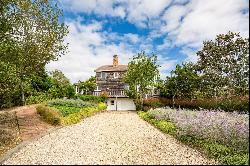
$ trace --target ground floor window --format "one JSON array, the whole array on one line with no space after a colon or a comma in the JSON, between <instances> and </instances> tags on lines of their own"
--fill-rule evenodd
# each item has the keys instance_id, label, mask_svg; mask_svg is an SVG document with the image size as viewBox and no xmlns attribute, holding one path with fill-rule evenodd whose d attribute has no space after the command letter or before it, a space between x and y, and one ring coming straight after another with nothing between
<instances>
[{"instance_id":1,"label":"ground floor window","mask_svg":"<svg viewBox=\"0 0 250 166\"><path fill-rule=\"evenodd\" d=\"M114 100L111 100L111 105L114 105Z\"/></svg>"}]
</instances>

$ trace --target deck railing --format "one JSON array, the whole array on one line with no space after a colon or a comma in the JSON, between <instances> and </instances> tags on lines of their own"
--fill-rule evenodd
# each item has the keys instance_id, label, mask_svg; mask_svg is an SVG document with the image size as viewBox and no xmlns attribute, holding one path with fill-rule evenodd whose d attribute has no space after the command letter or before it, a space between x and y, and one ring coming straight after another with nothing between
<instances>
[{"instance_id":1,"label":"deck railing","mask_svg":"<svg viewBox=\"0 0 250 166\"><path fill-rule=\"evenodd\" d=\"M109 91L108 93L108 97L128 97L125 92L124 90L119 90L121 91ZM160 93L158 91L156 92L153 91L151 92L147 94L146 94L145 98L152 97L158 97ZM94 91L93 94L95 96L99 96L101 95L101 91Z\"/></svg>"},{"instance_id":2,"label":"deck railing","mask_svg":"<svg viewBox=\"0 0 250 166\"><path fill-rule=\"evenodd\" d=\"M127 94L126 96L125 91L109 91L108 93L108 97L127 97ZM101 95L101 91L94 91L93 94L95 96L100 96Z\"/></svg>"},{"instance_id":3,"label":"deck railing","mask_svg":"<svg viewBox=\"0 0 250 166\"><path fill-rule=\"evenodd\" d=\"M95 96L100 96L101 92L102 91L94 91L93 94Z\"/></svg>"}]
</instances>

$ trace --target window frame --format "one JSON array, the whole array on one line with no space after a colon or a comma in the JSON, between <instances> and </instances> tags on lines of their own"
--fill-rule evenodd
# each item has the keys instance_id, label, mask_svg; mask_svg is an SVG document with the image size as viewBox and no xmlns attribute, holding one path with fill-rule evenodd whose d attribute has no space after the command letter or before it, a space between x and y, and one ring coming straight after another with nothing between
<instances>
[{"instance_id":1,"label":"window frame","mask_svg":"<svg viewBox=\"0 0 250 166\"><path fill-rule=\"evenodd\" d=\"M106 79L107 77L107 73L105 72L101 72L101 79Z\"/></svg>"},{"instance_id":2,"label":"window frame","mask_svg":"<svg viewBox=\"0 0 250 166\"><path fill-rule=\"evenodd\" d=\"M111 105L115 105L115 101L113 100L111 100L110 103Z\"/></svg>"},{"instance_id":3,"label":"window frame","mask_svg":"<svg viewBox=\"0 0 250 166\"><path fill-rule=\"evenodd\" d=\"M114 72L113 74L113 78L117 79L118 77L119 79L119 73L118 72Z\"/></svg>"}]
</instances>

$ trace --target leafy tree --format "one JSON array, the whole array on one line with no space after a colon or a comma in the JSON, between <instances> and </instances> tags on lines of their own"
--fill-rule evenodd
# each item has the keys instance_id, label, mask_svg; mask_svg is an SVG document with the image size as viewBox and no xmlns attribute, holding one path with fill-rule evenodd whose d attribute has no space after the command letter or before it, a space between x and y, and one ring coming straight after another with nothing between
<instances>
[{"instance_id":1,"label":"leafy tree","mask_svg":"<svg viewBox=\"0 0 250 166\"><path fill-rule=\"evenodd\" d=\"M1 41L0 42L0 60L6 63L9 63L15 66L16 70L16 76L19 80L19 86L22 93L22 100L24 103L24 94L27 83L28 77L37 72L42 70L46 64L53 60L57 60L57 58L64 54L67 46L63 41L64 37L68 32L67 28L64 24L59 22L59 18L62 14L62 12L55 3L50 2L47 0L33 0L35 1L25 0L20 1L14 0L0 0L0 15L1 13L0 21L1 25L0 32Z\"/></svg>"},{"instance_id":2,"label":"leafy tree","mask_svg":"<svg viewBox=\"0 0 250 166\"><path fill-rule=\"evenodd\" d=\"M70 80L63 74L63 72L57 69L53 71L52 70L51 75L52 77L55 85L62 86L69 84L70 84Z\"/></svg>"},{"instance_id":3,"label":"leafy tree","mask_svg":"<svg viewBox=\"0 0 250 166\"><path fill-rule=\"evenodd\" d=\"M249 93L249 39L243 38L238 33L234 33L229 31L227 34L222 34L218 35L214 41L204 41L202 50L197 52L199 58L197 64L198 70L203 77L203 84L206 84L207 96L216 96L214 97L225 95L245 95Z\"/></svg>"},{"instance_id":4,"label":"leafy tree","mask_svg":"<svg viewBox=\"0 0 250 166\"><path fill-rule=\"evenodd\" d=\"M133 57L132 61L129 62L128 66L128 70L125 74L124 76L124 80L129 86L128 90L126 90L126 94L131 98L135 99L135 100L138 105L138 106L142 107L143 103L143 99L148 92L148 91L150 87L155 86L156 83L159 78L159 72L158 67L160 66L156 64L157 60L157 56L153 54L153 55L149 56L144 53L146 52L141 52L134 56Z\"/></svg>"},{"instance_id":5,"label":"leafy tree","mask_svg":"<svg viewBox=\"0 0 250 166\"><path fill-rule=\"evenodd\" d=\"M48 75L48 74L45 69L44 69L40 71L34 74L33 74L29 77L30 79L30 87L33 95L34 94L38 92L44 92L44 93L48 91L53 85L52 77Z\"/></svg>"},{"instance_id":6,"label":"leafy tree","mask_svg":"<svg viewBox=\"0 0 250 166\"><path fill-rule=\"evenodd\" d=\"M167 76L164 84L164 88L162 88L162 90L166 97L171 98L172 98L173 102L174 105L175 103L175 98L181 98L190 99L201 98L202 96L200 92L201 88L201 78L197 73L195 69L196 66L192 63L184 63L181 65L176 65L176 69L172 71L171 72L171 76Z\"/></svg>"},{"instance_id":7,"label":"leafy tree","mask_svg":"<svg viewBox=\"0 0 250 166\"><path fill-rule=\"evenodd\" d=\"M72 86L68 78L59 70L55 70L51 72L53 86L48 90L48 93L52 95L53 98L59 98L66 97L71 98L73 97L75 93L73 85Z\"/></svg>"},{"instance_id":8,"label":"leafy tree","mask_svg":"<svg viewBox=\"0 0 250 166\"><path fill-rule=\"evenodd\" d=\"M2 62L0 60L0 108L3 107L9 107L14 105L14 103L17 103L21 101L16 100L18 90L16 89L19 89L18 84L20 80L18 79L17 78L16 74L16 70L15 66L8 63Z\"/></svg>"},{"instance_id":9,"label":"leafy tree","mask_svg":"<svg viewBox=\"0 0 250 166\"><path fill-rule=\"evenodd\" d=\"M80 90L83 90L84 94L89 94L89 93L94 91L96 88L96 78L95 76L91 76L88 80L85 81L80 83Z\"/></svg>"}]
</instances>

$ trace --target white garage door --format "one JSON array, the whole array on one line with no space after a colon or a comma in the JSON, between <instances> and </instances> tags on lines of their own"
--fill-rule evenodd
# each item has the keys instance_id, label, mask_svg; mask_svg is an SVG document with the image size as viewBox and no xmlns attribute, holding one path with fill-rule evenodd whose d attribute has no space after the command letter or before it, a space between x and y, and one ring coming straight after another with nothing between
<instances>
[{"instance_id":1,"label":"white garage door","mask_svg":"<svg viewBox=\"0 0 250 166\"><path fill-rule=\"evenodd\" d=\"M134 103L132 99L124 98L117 98L117 101L116 98L109 98L107 104L108 105L107 110L136 110L136 108Z\"/></svg>"}]
</instances>

